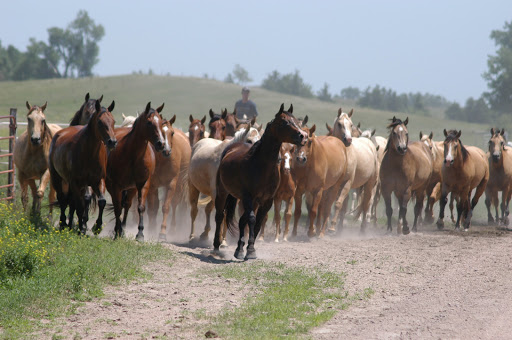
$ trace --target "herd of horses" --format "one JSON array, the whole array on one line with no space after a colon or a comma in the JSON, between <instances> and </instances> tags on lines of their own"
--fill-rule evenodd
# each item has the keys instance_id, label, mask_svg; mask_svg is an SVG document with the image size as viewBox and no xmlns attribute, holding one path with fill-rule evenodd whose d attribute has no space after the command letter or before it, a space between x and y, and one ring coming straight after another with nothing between
<instances>
[{"instance_id":1,"label":"herd of horses","mask_svg":"<svg viewBox=\"0 0 512 340\"><path fill-rule=\"evenodd\" d=\"M361 220L362 233L370 220L376 223L376 208L381 196L384 200L388 232L392 231L392 192L398 200L398 233L408 234L410 230L406 215L409 199L415 198L412 231L416 231L420 221L433 224L433 205L439 200L440 206L437 228L444 228L444 211L450 194L450 206L455 200L457 212L456 228L469 229L473 209L485 190L489 223L508 224L508 207L512 192L512 148L507 147L503 130L491 129L488 153L476 147L463 145L460 131L444 130L444 141L435 142L432 135L420 135L420 141L410 141L407 126L409 121L393 117L387 127L389 131L387 138L375 135L375 130L362 130L352 122L353 110L347 113L339 109L332 125L326 124L328 132L326 136L315 135L316 125L308 126L308 116L300 120L293 115L293 105L286 111L283 104L264 130L254 121L236 119L235 113L209 111L210 120L194 118L191 114L188 133L174 127L176 116L168 120L162 116L163 104L154 110L150 102L137 117L125 117L122 127L116 128L113 115L114 101L106 108L100 105L103 98L93 99L87 93L83 104L72 118L70 126L62 129L46 122L45 110L48 103L35 107L26 102L28 129L18 138L14 155L21 192L23 208L27 208L29 186L33 197L32 213L39 213L45 189L50 180L50 208L56 204L60 209L60 227L72 227L76 212L79 232L86 233L90 209L99 206L98 218L91 230L97 235L103 228L102 214L106 205L105 188L110 193L115 217L115 237L123 237L131 204L135 201L138 217L137 241L144 241L144 216L147 201L149 224L154 227L159 207L159 189L164 188L163 215L159 238L166 240L168 217L172 207L171 225L175 227L177 206L184 201L190 208L191 226L190 241L195 238L195 223L199 206L205 206L206 226L199 238L206 240L211 229L211 212L215 209L214 253L219 253L222 245L226 243L226 230L237 231L234 221L238 205L238 244L234 256L239 259L257 258L254 246L258 234L262 239L269 209L274 205L275 242L288 239L293 202L295 206L292 237L296 236L304 197L308 213L308 237L323 237L327 231L341 232L348 207L348 195L352 189L355 196L352 212ZM281 235L281 207L283 200L286 204L284 217L285 227ZM244 253L246 228L248 231L248 244ZM497 195L502 190L501 206ZM422 212L426 196L427 201L423 217ZM491 212L491 205L495 206L495 217Z\"/></svg>"}]
</instances>

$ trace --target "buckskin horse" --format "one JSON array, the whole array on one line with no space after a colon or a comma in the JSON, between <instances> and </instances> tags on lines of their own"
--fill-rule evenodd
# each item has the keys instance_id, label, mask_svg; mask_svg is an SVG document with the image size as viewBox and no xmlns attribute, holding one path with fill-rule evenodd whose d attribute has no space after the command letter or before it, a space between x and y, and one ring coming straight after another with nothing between
<instances>
[{"instance_id":1,"label":"buckskin horse","mask_svg":"<svg viewBox=\"0 0 512 340\"><path fill-rule=\"evenodd\" d=\"M137 118L131 128L119 128L114 131L118 142L117 147L111 151L108 157L106 186L112 198L115 217L115 237L122 237L124 233L124 227L126 223L127 215L133 199L136 194L138 198L138 209L139 217L138 232L136 236L137 241L144 241L144 227L143 218L146 200L150 184L150 178L154 172L156 164L155 153L149 143L153 145L156 152L169 151L166 147L162 129L163 119L160 113L163 109L164 103L155 110L151 108L151 102L149 102L144 111ZM120 217L124 207L124 213L122 223Z\"/></svg>"},{"instance_id":2,"label":"buckskin horse","mask_svg":"<svg viewBox=\"0 0 512 340\"><path fill-rule=\"evenodd\" d=\"M293 114L293 105L286 112L283 103L272 121L268 123L262 138L253 145L239 142L231 144L226 148L222 154L216 180L217 185L215 203L216 212L215 217L216 226L214 244L214 253L218 254L221 241L221 229L224 218L230 229L234 228L232 221L234 217L237 202L239 198L243 204L244 212L239 221L239 242L234 256L238 259L244 259L244 226L249 225L249 235L246 259L256 259L256 252L254 246L255 240L263 221L272 205L275 193L279 185L280 177L278 162L281 143L286 142L302 146L307 140L307 135L300 127Z\"/></svg>"},{"instance_id":3,"label":"buckskin horse","mask_svg":"<svg viewBox=\"0 0 512 340\"><path fill-rule=\"evenodd\" d=\"M31 106L27 100L26 105L28 110L27 117L28 125L27 130L22 133L16 142L14 152L14 160L17 171L17 175L21 190L21 199L24 211L28 204L28 195L27 188L30 186L33 202L32 209L32 213L39 213L42 199L47 185L50 180L50 174L48 168L48 158L51 141L55 133L61 129L58 125L46 123L46 116L44 112L47 106L47 102L41 106ZM51 204L55 199L55 193L54 188L50 185L49 200ZM36 186L36 180L40 181L39 187ZM50 217L52 212L52 205L50 205Z\"/></svg>"},{"instance_id":4,"label":"buckskin horse","mask_svg":"<svg viewBox=\"0 0 512 340\"><path fill-rule=\"evenodd\" d=\"M57 132L52 140L49 157L51 178L52 184L55 188L61 212L60 219L60 227L67 226L65 211L69 203L76 210L79 222L79 232L86 234L89 208L93 198L87 187L91 186L94 195L98 198L99 214L93 231L96 235L102 229L102 216L106 201L104 197L107 160L107 148L111 150L116 146L117 142L114 133L114 126L115 122L112 114L115 104L114 100L107 109L101 107L98 99L95 103L95 111L86 125L71 126Z\"/></svg>"}]
</instances>

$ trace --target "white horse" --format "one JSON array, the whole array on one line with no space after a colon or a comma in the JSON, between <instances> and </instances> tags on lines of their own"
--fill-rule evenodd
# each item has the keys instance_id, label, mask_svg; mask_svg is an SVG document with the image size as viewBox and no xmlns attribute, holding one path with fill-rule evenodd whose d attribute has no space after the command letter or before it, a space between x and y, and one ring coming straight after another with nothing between
<instances>
[{"instance_id":1,"label":"white horse","mask_svg":"<svg viewBox=\"0 0 512 340\"><path fill-rule=\"evenodd\" d=\"M133 125L133 124L138 116L138 114L137 112L137 116L125 116L124 113L122 113L123 121L121 125L121 127L132 127Z\"/></svg>"}]
</instances>

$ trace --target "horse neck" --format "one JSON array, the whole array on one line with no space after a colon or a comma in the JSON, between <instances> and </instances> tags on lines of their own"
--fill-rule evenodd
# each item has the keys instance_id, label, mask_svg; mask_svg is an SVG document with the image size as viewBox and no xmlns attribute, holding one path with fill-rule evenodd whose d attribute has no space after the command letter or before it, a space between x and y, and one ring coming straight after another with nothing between
<instances>
[{"instance_id":1,"label":"horse neck","mask_svg":"<svg viewBox=\"0 0 512 340\"><path fill-rule=\"evenodd\" d=\"M82 129L80 139L80 143L83 144L82 149L88 151L88 154L92 154L94 155L98 153L103 144L100 136L95 129L96 127L97 121L100 117L91 117L89 123Z\"/></svg>"},{"instance_id":2,"label":"horse neck","mask_svg":"<svg viewBox=\"0 0 512 340\"><path fill-rule=\"evenodd\" d=\"M267 162L270 164L275 165L279 156L279 153L281 148L282 142L269 131L263 134L257 146L256 143L254 147L257 147L257 152L254 153L257 157L261 158L263 162Z\"/></svg>"},{"instance_id":3,"label":"horse neck","mask_svg":"<svg viewBox=\"0 0 512 340\"><path fill-rule=\"evenodd\" d=\"M149 142L149 137L147 132L144 126L144 122L140 121L132 127L132 130L126 135L125 142L128 148L132 154L136 155L136 157L140 157L146 152L147 146Z\"/></svg>"}]
</instances>

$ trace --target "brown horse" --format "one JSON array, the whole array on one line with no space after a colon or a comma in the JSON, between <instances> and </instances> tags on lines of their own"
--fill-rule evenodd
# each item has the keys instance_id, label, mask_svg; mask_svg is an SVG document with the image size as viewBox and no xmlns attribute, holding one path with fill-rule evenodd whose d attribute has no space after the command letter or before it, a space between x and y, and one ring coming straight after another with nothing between
<instances>
[{"instance_id":1,"label":"brown horse","mask_svg":"<svg viewBox=\"0 0 512 340\"><path fill-rule=\"evenodd\" d=\"M205 126L204 124L206 120L206 116L204 116L201 120L197 119L195 119L191 114L189 117L190 123L188 131L189 144L191 148L192 147L200 140L206 137Z\"/></svg>"},{"instance_id":2,"label":"brown horse","mask_svg":"<svg viewBox=\"0 0 512 340\"><path fill-rule=\"evenodd\" d=\"M143 232L144 228L143 219L146 199L150 185L150 178L154 173L156 164L155 153L149 143L153 145L157 152L163 151L169 153L168 145L165 144L164 135L162 128L164 122L160 113L163 109L164 103L155 110L151 108L151 102L149 102L144 111L136 120L132 128L119 128L114 131L119 145L108 155L106 186L112 198L116 222L115 227L115 237L123 237L128 212L134 197L138 193L138 203L139 223L136 238L139 242L144 240ZM124 213L122 223L120 216L124 207Z\"/></svg>"},{"instance_id":3,"label":"brown horse","mask_svg":"<svg viewBox=\"0 0 512 340\"><path fill-rule=\"evenodd\" d=\"M216 225L214 244L214 252L218 254L221 241L221 227L226 213L226 220L229 228L233 228L232 220L236 209L237 199L240 199L243 205L244 212L239 221L239 237L238 246L235 252L235 257L239 259L244 258L244 230L247 223L249 227L249 236L246 259L256 258L254 243L263 221L272 205L275 193L279 185L280 175L278 160L281 144L285 142L301 145L307 141L307 134L298 126L298 122L293 115L293 105L288 111L284 111L284 104L282 104L274 119L268 124L261 139L253 145L245 143L232 143L223 152L217 174L217 186L215 203L216 213L215 217Z\"/></svg>"},{"instance_id":4,"label":"brown horse","mask_svg":"<svg viewBox=\"0 0 512 340\"><path fill-rule=\"evenodd\" d=\"M225 118L226 126L225 132L226 130L226 136L229 137L234 137L237 130L239 130L236 118L236 110L232 113L227 113L227 108L224 110L227 114Z\"/></svg>"},{"instance_id":5,"label":"brown horse","mask_svg":"<svg viewBox=\"0 0 512 340\"><path fill-rule=\"evenodd\" d=\"M444 142L444 161L442 171L442 192L441 196L439 217L437 224L439 229L444 229L444 211L447 200L447 195L451 192L455 197L457 201L457 214L456 229L460 229L461 216L464 220L463 224L466 231L469 228L473 210L484 191L489 179L489 166L487 158L485 154L481 149L471 146L465 147L460 140L461 131L451 130L447 132L445 128L444 133L446 138ZM470 204L471 192L475 187L476 190Z\"/></svg>"},{"instance_id":6,"label":"brown horse","mask_svg":"<svg viewBox=\"0 0 512 340\"><path fill-rule=\"evenodd\" d=\"M90 117L95 113L96 101L97 100L101 103L103 98L103 94L99 99L92 99L88 92L85 97L85 101L73 117L70 123L70 126L82 125L86 125L89 121Z\"/></svg>"},{"instance_id":7,"label":"brown horse","mask_svg":"<svg viewBox=\"0 0 512 340\"><path fill-rule=\"evenodd\" d=\"M104 196L107 159L107 148L111 150L116 147L117 141L113 131L115 122L112 114L115 104L114 100L107 109L101 107L99 100L96 100L95 113L91 116L87 125L83 126L71 126L61 130L56 133L51 143L49 159L52 184L55 188L59 205L61 210L60 227L67 226L65 212L68 204L77 211L79 223L79 231L84 235L87 229L88 215L89 208L92 198L88 191L88 187L92 187L92 192L98 197L99 213L93 232L97 233L101 232L103 211L106 204ZM70 226L73 215L70 212Z\"/></svg>"},{"instance_id":8,"label":"brown horse","mask_svg":"<svg viewBox=\"0 0 512 340\"><path fill-rule=\"evenodd\" d=\"M506 141L504 137L504 129L499 130L491 128L491 137L489 141L489 155L488 159L489 169L489 180L486 187L485 192L486 197L485 202L488 213L488 224L501 223L508 227L509 204L512 193L512 149L506 146ZM502 191L501 212L501 220L498 215L498 208L499 202L498 195L498 191ZM496 219L494 219L491 213L491 202L494 206Z\"/></svg>"},{"instance_id":9,"label":"brown horse","mask_svg":"<svg viewBox=\"0 0 512 340\"><path fill-rule=\"evenodd\" d=\"M47 103L42 106L31 106L27 100L26 104L28 111L27 116L28 126L26 131L17 139L14 151L14 160L21 189L21 197L23 209L26 210L28 203L28 195L27 188L30 186L33 202L32 209L32 213L38 213L40 210L41 202L47 185L50 179L50 174L48 170L48 158L51 141L55 133L61 129L58 125L46 123L46 117L44 113ZM49 199L50 203L55 200L55 193L54 189L51 185ZM36 180L40 181L39 187L36 186ZM50 216L52 212L52 207L50 204Z\"/></svg>"},{"instance_id":10,"label":"brown horse","mask_svg":"<svg viewBox=\"0 0 512 340\"><path fill-rule=\"evenodd\" d=\"M148 196L148 213L150 225L155 225L159 202L158 195L158 189L164 186L165 195L165 199L162 207L163 217L160 230L159 239L165 241L166 237L167 220L171 205L173 210L171 224L172 228L176 226L176 207L182 201L183 193L183 186L188 169L191 155L191 148L188 140L184 133L172 126L177 118L175 114L169 121L165 121L162 128L166 147L164 153L155 153L156 157L156 166L155 171L151 179Z\"/></svg>"},{"instance_id":11,"label":"brown horse","mask_svg":"<svg viewBox=\"0 0 512 340\"><path fill-rule=\"evenodd\" d=\"M406 218L407 209L407 205L412 195L415 195L416 202L414 210L414 221L412 230L416 232L418 218L421 213L426 188L429 182L432 172L432 156L428 147L422 142L415 142L409 143L409 138L407 129L408 117L404 122L394 117L388 127L390 133L384 156L381 163L380 174L381 188L386 207L387 223L387 229L389 233L392 230L391 219L393 212L391 205L391 195L394 191L399 203L399 217L397 233L401 233L400 226L401 221L403 225L403 234L409 234L409 229Z\"/></svg>"},{"instance_id":12,"label":"brown horse","mask_svg":"<svg viewBox=\"0 0 512 340\"><path fill-rule=\"evenodd\" d=\"M347 167L347 152L345 146L338 138L330 136L315 136L316 125L312 125L311 129L303 128L308 134L307 142L304 146L296 147L294 151L294 156L292 165L296 180L294 226L292 234L295 237L297 233L297 226L301 215L302 197L305 193L311 197L311 202L308 206L308 213L309 221L308 236L311 237L315 236L315 228L314 223L317 218L317 233L319 237L323 237L325 233L325 223L330 214L331 207L341 189L347 181L346 175Z\"/></svg>"},{"instance_id":13,"label":"brown horse","mask_svg":"<svg viewBox=\"0 0 512 340\"><path fill-rule=\"evenodd\" d=\"M224 140L226 137L226 119L228 114L226 109L222 111L221 115L214 113L211 108L209 112L210 117L209 128L210 138L221 140Z\"/></svg>"}]
</instances>

